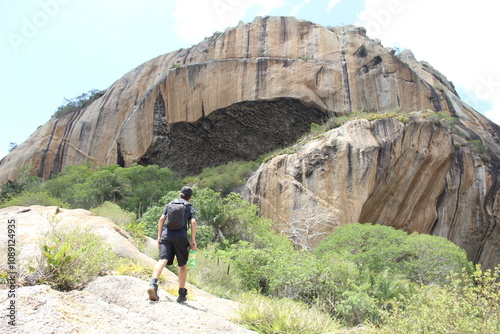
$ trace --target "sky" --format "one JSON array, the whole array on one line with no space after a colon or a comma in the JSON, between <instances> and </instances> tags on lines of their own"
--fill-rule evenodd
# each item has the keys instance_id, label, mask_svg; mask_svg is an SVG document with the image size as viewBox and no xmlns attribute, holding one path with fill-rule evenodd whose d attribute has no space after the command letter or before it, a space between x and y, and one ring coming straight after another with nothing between
<instances>
[{"instance_id":1,"label":"sky","mask_svg":"<svg viewBox=\"0 0 500 334\"><path fill-rule=\"evenodd\" d=\"M292 16L328 27L347 24L366 27L368 37L381 40L382 46L410 49L419 61L426 61L452 81L462 99L491 120L500 125L500 69L498 62L500 22L494 0L457 1L453 0L145 0L138 1L120 0L0 0L0 159L9 152L12 144L21 144L40 126L46 123L65 99L74 98L93 89L104 90L125 74L141 64L157 56L183 48L188 48L217 32L236 26L240 21L251 22L257 16Z\"/></svg>"}]
</instances>

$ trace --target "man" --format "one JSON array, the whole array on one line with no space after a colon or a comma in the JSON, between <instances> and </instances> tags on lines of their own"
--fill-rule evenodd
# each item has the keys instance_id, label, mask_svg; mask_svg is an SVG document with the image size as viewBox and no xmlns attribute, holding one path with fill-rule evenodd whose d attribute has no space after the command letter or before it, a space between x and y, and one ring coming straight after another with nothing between
<instances>
[{"instance_id":1,"label":"man","mask_svg":"<svg viewBox=\"0 0 500 334\"><path fill-rule=\"evenodd\" d=\"M155 301L159 300L158 293L158 279L165 265L172 265L175 256L177 259L179 270L178 278L179 282L179 295L176 302L185 302L187 299L187 290L185 287L187 275L187 263L189 255L189 245L193 250L197 250L196 237L196 231L197 227L194 208L189 202L192 195L192 188L185 186L180 190L180 198L173 201L168 204L158 222L158 237L159 259L153 270L152 281L148 290L149 299ZM179 206L179 202L183 204L184 213L183 216L185 225L179 229L171 229L166 226L170 223L165 224L165 221L173 216L174 206ZM188 222L190 222L191 230L191 241L189 244L187 230Z\"/></svg>"}]
</instances>

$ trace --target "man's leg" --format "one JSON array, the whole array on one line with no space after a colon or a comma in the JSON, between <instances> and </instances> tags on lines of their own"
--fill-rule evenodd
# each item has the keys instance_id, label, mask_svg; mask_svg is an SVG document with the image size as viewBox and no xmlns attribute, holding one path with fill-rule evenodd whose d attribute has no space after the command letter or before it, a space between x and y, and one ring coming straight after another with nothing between
<instances>
[{"instance_id":1,"label":"man's leg","mask_svg":"<svg viewBox=\"0 0 500 334\"><path fill-rule=\"evenodd\" d=\"M158 260L153 270L152 281L147 291L148 293L149 299L153 301L158 301L159 297L157 293L158 289L158 285L157 282L163 269L167 263L169 261L167 260Z\"/></svg>"},{"instance_id":2,"label":"man's leg","mask_svg":"<svg viewBox=\"0 0 500 334\"><path fill-rule=\"evenodd\" d=\"M152 278L155 279L159 279L160 276L162 271L166 265L168 261L169 260L158 260L153 270Z\"/></svg>"},{"instance_id":3,"label":"man's leg","mask_svg":"<svg viewBox=\"0 0 500 334\"><path fill-rule=\"evenodd\" d=\"M178 279L179 281L179 288L185 288L185 286L187 278L187 265L183 265L185 266L179 267Z\"/></svg>"},{"instance_id":4,"label":"man's leg","mask_svg":"<svg viewBox=\"0 0 500 334\"><path fill-rule=\"evenodd\" d=\"M185 302L187 299L187 289L185 289L186 282L187 276L187 264L183 266L179 267L178 280L179 278L179 295L177 299L177 302Z\"/></svg>"}]
</instances>

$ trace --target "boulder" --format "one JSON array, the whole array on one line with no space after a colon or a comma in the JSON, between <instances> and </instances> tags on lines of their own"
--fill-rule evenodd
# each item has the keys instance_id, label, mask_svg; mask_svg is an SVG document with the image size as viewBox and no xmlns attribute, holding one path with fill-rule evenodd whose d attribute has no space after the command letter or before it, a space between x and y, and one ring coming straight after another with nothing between
<instances>
[{"instance_id":1,"label":"boulder","mask_svg":"<svg viewBox=\"0 0 500 334\"><path fill-rule=\"evenodd\" d=\"M0 161L0 182L15 179L19 167L31 165L44 180L59 172L66 166L89 162L95 166L114 164L129 166L135 163L154 164L170 168L184 175L198 173L205 167L219 165L230 161L255 159L265 153L293 143L310 129L310 123L319 123L328 116L348 114L359 111L384 111L411 112L425 109L443 112L483 127L491 127L491 123L461 101L451 83L440 73L424 62L417 62L409 51L398 55L382 46L380 41L368 39L364 28L350 27L328 28L291 17L257 17L253 22L236 26L213 36L188 49L177 50L155 58L130 71L103 92L101 97L82 110L60 118L53 117Z\"/></svg>"},{"instance_id":2,"label":"boulder","mask_svg":"<svg viewBox=\"0 0 500 334\"><path fill-rule=\"evenodd\" d=\"M358 119L332 130L298 147L295 153L278 155L261 166L248 182L243 194L245 199L259 206L261 215L274 220L277 229L291 238L297 246L311 250L338 227L351 223L370 223L387 225L410 232L425 233L444 237L465 249L470 260L481 264L488 269L500 264L500 251L498 163L487 159L469 147L463 138L445 127L415 115L405 124L393 118L374 120ZM499 155L499 146L490 148L490 153L496 161Z\"/></svg>"}]
</instances>

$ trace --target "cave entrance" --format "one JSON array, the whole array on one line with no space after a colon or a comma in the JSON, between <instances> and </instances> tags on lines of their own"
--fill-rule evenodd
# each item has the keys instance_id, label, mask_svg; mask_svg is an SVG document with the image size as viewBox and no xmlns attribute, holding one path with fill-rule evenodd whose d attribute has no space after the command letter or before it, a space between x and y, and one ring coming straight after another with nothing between
<instances>
[{"instance_id":1,"label":"cave entrance","mask_svg":"<svg viewBox=\"0 0 500 334\"><path fill-rule=\"evenodd\" d=\"M193 123L183 122L174 123L167 126L162 113L163 101L155 107L155 140L147 153L142 158L139 163L144 165L155 164L164 167L168 167L183 176L199 174L206 167L213 167L233 161L249 161L257 159L261 155L293 144L304 134L310 130L310 123L319 123L326 118L327 114L316 109L305 106L301 101L294 99L281 98L276 100L268 101L249 101L237 103L215 111Z\"/></svg>"}]
</instances>

